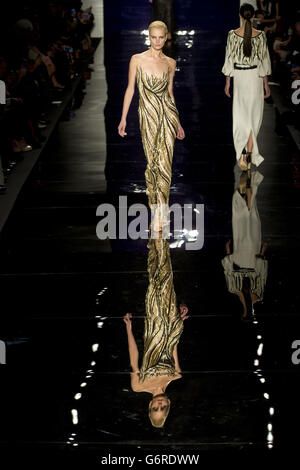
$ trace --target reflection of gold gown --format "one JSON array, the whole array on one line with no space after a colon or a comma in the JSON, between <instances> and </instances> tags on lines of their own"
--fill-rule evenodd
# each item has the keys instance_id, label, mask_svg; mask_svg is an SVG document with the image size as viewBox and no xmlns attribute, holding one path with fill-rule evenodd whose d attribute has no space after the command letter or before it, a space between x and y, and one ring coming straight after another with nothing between
<instances>
[{"instance_id":1,"label":"reflection of gold gown","mask_svg":"<svg viewBox=\"0 0 300 470\"><path fill-rule=\"evenodd\" d=\"M137 69L137 82L140 96L138 109L141 133L143 146L147 161L147 167L145 172L145 176L149 206L154 205L168 204L172 172L172 164L174 143L178 129L179 117L175 104L172 100L168 90L170 70L159 77L154 75L145 73L139 66Z\"/></svg>"},{"instance_id":2,"label":"reflection of gold gown","mask_svg":"<svg viewBox=\"0 0 300 470\"><path fill-rule=\"evenodd\" d=\"M179 379L180 375L175 370L175 366L173 354L174 348L180 338L183 328L183 322L177 309L176 296L173 283L173 275L168 240L162 239L151 239L148 243L149 252L148 259L149 284L146 296L146 314L144 336L144 351L142 365L140 369L140 382L152 377L163 376L172 376Z\"/></svg>"}]
</instances>

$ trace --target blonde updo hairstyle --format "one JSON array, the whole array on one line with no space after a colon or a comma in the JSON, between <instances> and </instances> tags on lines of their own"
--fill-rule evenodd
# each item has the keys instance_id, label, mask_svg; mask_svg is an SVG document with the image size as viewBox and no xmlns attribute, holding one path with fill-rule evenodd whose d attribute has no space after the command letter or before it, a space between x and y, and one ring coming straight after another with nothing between
<instances>
[{"instance_id":1,"label":"blonde updo hairstyle","mask_svg":"<svg viewBox=\"0 0 300 470\"><path fill-rule=\"evenodd\" d=\"M163 29L164 31L167 36L168 30L167 26L163 21L157 20L150 23L148 29L150 34L151 29L156 28Z\"/></svg>"}]
</instances>

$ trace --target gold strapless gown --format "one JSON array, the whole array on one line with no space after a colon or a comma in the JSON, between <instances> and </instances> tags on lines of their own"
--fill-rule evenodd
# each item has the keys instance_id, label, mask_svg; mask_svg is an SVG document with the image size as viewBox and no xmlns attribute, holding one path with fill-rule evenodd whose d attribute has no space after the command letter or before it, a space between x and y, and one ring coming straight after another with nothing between
<instances>
[{"instance_id":1,"label":"gold strapless gown","mask_svg":"<svg viewBox=\"0 0 300 470\"><path fill-rule=\"evenodd\" d=\"M173 353L175 345L178 343L183 330L183 322L178 311L173 281L173 274L170 256L169 242L165 239L161 238L159 239L150 239L147 246L149 248L148 261L149 285L147 290L145 302L146 306L146 313L144 335L144 351L142 363L140 370L140 382L155 376L175 376L176 375Z\"/></svg>"},{"instance_id":2,"label":"gold strapless gown","mask_svg":"<svg viewBox=\"0 0 300 470\"><path fill-rule=\"evenodd\" d=\"M169 199L172 171L172 164L174 144L177 133L179 121L179 115L175 104L172 100L168 90L170 71L164 73L161 77L147 74L138 66L137 73L137 83L139 91L139 105L138 112L143 146L147 161L147 165L145 173L146 187L146 191L150 209L155 203L158 207L169 203Z\"/></svg>"}]
</instances>

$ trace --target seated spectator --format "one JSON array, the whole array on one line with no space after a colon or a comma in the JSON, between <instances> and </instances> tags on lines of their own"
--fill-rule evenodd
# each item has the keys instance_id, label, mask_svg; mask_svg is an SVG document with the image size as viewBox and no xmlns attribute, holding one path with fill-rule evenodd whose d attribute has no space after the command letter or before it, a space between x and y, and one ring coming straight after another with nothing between
<instances>
[{"instance_id":1,"label":"seated spectator","mask_svg":"<svg viewBox=\"0 0 300 470\"><path fill-rule=\"evenodd\" d=\"M257 6L259 10L263 11L264 15L264 21L269 23L271 24L275 22L277 19L277 21L281 18L279 15L279 1L277 0L258 0L257 2Z\"/></svg>"},{"instance_id":2,"label":"seated spectator","mask_svg":"<svg viewBox=\"0 0 300 470\"><path fill-rule=\"evenodd\" d=\"M52 101L56 101L75 75L81 70L83 64L88 62L93 51L90 35L94 17L90 8L81 10L82 2L79 0L62 0L58 2L49 0L41 3L28 1L28 5L14 5L7 3L3 9L0 20L2 24L0 31L2 37L0 43L0 78L5 86L6 95L4 104L0 101L0 194L6 191L5 181L17 162L23 158L24 152L29 152L34 148L40 147L44 139L40 131L47 126L46 112ZM77 102L74 98L71 107ZM5 14L5 8L10 14Z\"/></svg>"},{"instance_id":3,"label":"seated spectator","mask_svg":"<svg viewBox=\"0 0 300 470\"><path fill-rule=\"evenodd\" d=\"M290 43L289 48L293 57L298 56L300 53L300 20L295 23L295 24L293 32ZM299 56L297 59L296 57L296 61L299 61Z\"/></svg>"},{"instance_id":4,"label":"seated spectator","mask_svg":"<svg viewBox=\"0 0 300 470\"><path fill-rule=\"evenodd\" d=\"M291 40L291 36L288 40L283 40L283 34L279 33L278 33L276 34L275 35L275 39L273 44L273 48L275 55L279 57L278 58L280 62L285 62L287 57L289 53L288 48L288 46Z\"/></svg>"}]
</instances>

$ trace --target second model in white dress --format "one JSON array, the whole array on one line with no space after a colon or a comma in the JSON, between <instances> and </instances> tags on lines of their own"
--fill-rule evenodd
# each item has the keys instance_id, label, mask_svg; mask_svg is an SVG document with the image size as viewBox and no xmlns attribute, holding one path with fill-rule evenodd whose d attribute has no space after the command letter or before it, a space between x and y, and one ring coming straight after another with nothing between
<instances>
[{"instance_id":1,"label":"second model in white dress","mask_svg":"<svg viewBox=\"0 0 300 470\"><path fill-rule=\"evenodd\" d=\"M222 73L227 76L233 77L234 82L232 115L233 121L233 137L236 154L236 159L239 160L242 152L246 146L252 129L253 142L252 161L256 166L261 164L264 159L258 150L257 138L262 122L264 103L264 92L263 77L271 74L271 63L265 34L263 31L251 39L252 51L250 57L245 56L243 52L243 37L237 34L234 30L230 30L228 34L225 57L225 61L222 69ZM235 64L240 67L235 69Z\"/></svg>"}]
</instances>

